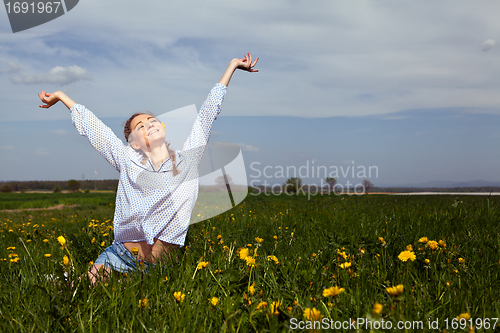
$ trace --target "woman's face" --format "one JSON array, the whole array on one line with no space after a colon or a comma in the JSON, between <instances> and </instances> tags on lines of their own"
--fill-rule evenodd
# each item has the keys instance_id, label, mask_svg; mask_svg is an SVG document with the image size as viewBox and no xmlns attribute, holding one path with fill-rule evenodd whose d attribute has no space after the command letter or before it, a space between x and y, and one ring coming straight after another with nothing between
<instances>
[{"instance_id":1,"label":"woman's face","mask_svg":"<svg viewBox=\"0 0 500 333\"><path fill-rule=\"evenodd\" d=\"M149 151L152 147L160 145L164 143L166 134L163 126L161 122L154 117L148 114L143 114L134 118L131 123L131 133L130 139L132 139L131 144L134 149L141 149L144 151Z\"/></svg>"}]
</instances>

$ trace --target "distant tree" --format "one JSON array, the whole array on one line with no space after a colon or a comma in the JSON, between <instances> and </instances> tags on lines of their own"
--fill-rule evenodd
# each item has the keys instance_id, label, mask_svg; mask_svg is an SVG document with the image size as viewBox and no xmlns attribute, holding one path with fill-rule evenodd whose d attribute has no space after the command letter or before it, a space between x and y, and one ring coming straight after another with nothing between
<instances>
[{"instance_id":1,"label":"distant tree","mask_svg":"<svg viewBox=\"0 0 500 333\"><path fill-rule=\"evenodd\" d=\"M296 177L292 177L292 178L287 179L285 183L283 184L283 188L286 193L295 193L299 191L302 186L302 181L301 179Z\"/></svg>"},{"instance_id":2,"label":"distant tree","mask_svg":"<svg viewBox=\"0 0 500 333\"><path fill-rule=\"evenodd\" d=\"M79 190L80 186L80 182L79 182L76 180L72 179L73 180L69 180L67 183L68 190L75 192Z\"/></svg>"},{"instance_id":3,"label":"distant tree","mask_svg":"<svg viewBox=\"0 0 500 333\"><path fill-rule=\"evenodd\" d=\"M327 185L325 185L325 188L327 188L329 193L330 192L333 191L336 184L337 184L337 180L334 178L329 177L325 179L327 180L326 181Z\"/></svg>"},{"instance_id":4,"label":"distant tree","mask_svg":"<svg viewBox=\"0 0 500 333\"><path fill-rule=\"evenodd\" d=\"M12 192L12 188L9 184L5 183L3 183L0 187L0 192L4 193L8 193Z\"/></svg>"},{"instance_id":5,"label":"distant tree","mask_svg":"<svg viewBox=\"0 0 500 333\"><path fill-rule=\"evenodd\" d=\"M225 176L220 176L215 179L215 182L218 187L225 188L226 186L226 181L224 177ZM233 181L231 176L226 174L227 181L229 185L233 185Z\"/></svg>"},{"instance_id":6,"label":"distant tree","mask_svg":"<svg viewBox=\"0 0 500 333\"><path fill-rule=\"evenodd\" d=\"M57 183L56 183L53 188L53 193L59 193L61 192L61 188L59 184Z\"/></svg>"},{"instance_id":7,"label":"distant tree","mask_svg":"<svg viewBox=\"0 0 500 333\"><path fill-rule=\"evenodd\" d=\"M363 180L362 184L365 190L365 194L369 194L369 192L374 186L373 182L372 184L368 179L364 179L366 180Z\"/></svg>"}]
</instances>

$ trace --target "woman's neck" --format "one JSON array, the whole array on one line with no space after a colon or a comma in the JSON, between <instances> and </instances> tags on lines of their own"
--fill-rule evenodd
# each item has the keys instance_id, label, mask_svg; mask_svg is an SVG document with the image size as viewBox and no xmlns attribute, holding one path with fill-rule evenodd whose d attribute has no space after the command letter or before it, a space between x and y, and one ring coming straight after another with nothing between
<instances>
[{"instance_id":1,"label":"woman's neck","mask_svg":"<svg viewBox=\"0 0 500 333\"><path fill-rule=\"evenodd\" d=\"M169 154L167 149L166 144L162 144L161 146L150 148L149 151L145 151L146 156L151 160L156 170L157 169L158 169L165 160L169 158Z\"/></svg>"}]
</instances>

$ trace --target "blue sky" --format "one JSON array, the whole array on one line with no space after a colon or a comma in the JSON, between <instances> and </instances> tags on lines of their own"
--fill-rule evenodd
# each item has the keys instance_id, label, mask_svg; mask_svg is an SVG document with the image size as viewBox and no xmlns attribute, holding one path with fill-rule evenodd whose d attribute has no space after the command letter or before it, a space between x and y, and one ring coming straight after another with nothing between
<instances>
[{"instance_id":1,"label":"blue sky","mask_svg":"<svg viewBox=\"0 0 500 333\"><path fill-rule=\"evenodd\" d=\"M144 110L159 114L191 104L201 105L212 86L218 81L230 60L249 51L259 58L259 73L237 72L230 83L220 116L214 124L212 140L238 143L242 149L249 181L256 179L256 169L310 165L339 168L376 166L379 174L370 180L377 185L392 185L440 180L453 181L489 180L500 181L499 133L500 117L500 45L499 3L488 1L469 2L457 1L423 2L407 1L317 1L313 7L308 2L284 1L240 3L221 1L148 2L83 0L70 12L46 24L15 34L11 32L6 13L0 9L0 140L0 180L58 180L92 178L96 169L99 179L117 178L116 171L105 162L72 127L68 111L61 104L47 110L38 109L37 93L43 89L48 91L63 90L76 101L87 106L121 137L121 124L133 113ZM308 177L304 183L318 183L320 178ZM281 183L285 180L273 177L268 183Z\"/></svg>"}]
</instances>

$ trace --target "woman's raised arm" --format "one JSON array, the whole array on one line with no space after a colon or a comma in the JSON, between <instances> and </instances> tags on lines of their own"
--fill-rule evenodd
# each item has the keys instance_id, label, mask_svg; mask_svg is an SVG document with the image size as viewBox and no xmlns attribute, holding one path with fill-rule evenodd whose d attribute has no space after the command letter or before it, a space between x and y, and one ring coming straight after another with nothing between
<instances>
[{"instance_id":1,"label":"woman's raised arm","mask_svg":"<svg viewBox=\"0 0 500 333\"><path fill-rule=\"evenodd\" d=\"M41 108L49 108L55 104L59 101L60 101L69 109L75 105L76 103L63 92L61 91L57 91L53 93L48 93L44 91L41 91L43 92L38 94L40 99L44 104L40 105Z\"/></svg>"}]
</instances>

